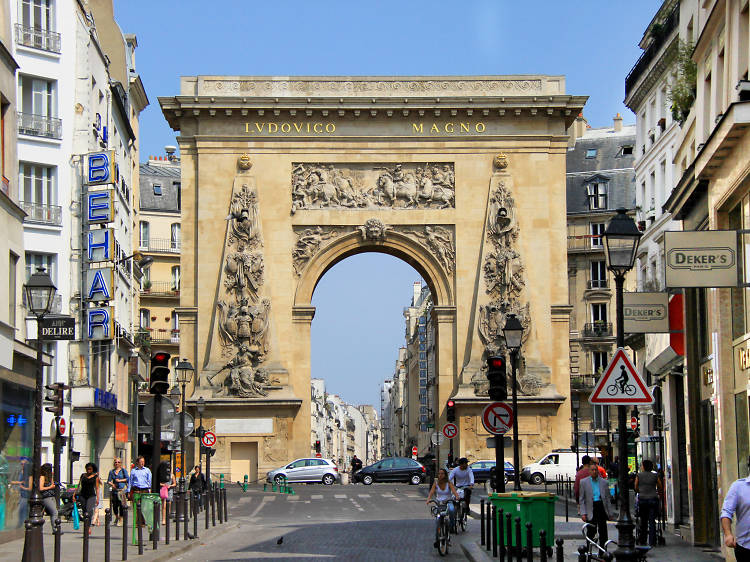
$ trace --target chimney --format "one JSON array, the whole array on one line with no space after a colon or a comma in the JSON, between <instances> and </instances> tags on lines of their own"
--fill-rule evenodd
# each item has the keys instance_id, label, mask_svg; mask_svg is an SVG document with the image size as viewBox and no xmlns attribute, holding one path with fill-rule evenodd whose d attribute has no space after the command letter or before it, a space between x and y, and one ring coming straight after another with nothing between
<instances>
[{"instance_id":1,"label":"chimney","mask_svg":"<svg viewBox=\"0 0 750 562\"><path fill-rule=\"evenodd\" d=\"M573 123L568 131L569 135L568 146L571 147L575 146L576 139L583 137L584 134L588 127L588 123L583 114L584 113L580 113L576 119Z\"/></svg>"},{"instance_id":2,"label":"chimney","mask_svg":"<svg viewBox=\"0 0 750 562\"><path fill-rule=\"evenodd\" d=\"M623 119L620 113L617 113L615 117L614 118L614 132L621 132L623 127L622 123Z\"/></svg>"},{"instance_id":3,"label":"chimney","mask_svg":"<svg viewBox=\"0 0 750 562\"><path fill-rule=\"evenodd\" d=\"M421 281L418 281L413 283L413 300L412 302L414 306L418 301L421 294Z\"/></svg>"}]
</instances>

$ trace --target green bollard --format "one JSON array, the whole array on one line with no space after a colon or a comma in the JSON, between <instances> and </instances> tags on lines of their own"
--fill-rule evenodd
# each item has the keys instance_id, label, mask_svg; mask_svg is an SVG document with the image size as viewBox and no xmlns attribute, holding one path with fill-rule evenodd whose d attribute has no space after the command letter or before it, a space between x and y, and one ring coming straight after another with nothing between
<instances>
[{"instance_id":1,"label":"green bollard","mask_svg":"<svg viewBox=\"0 0 750 562\"><path fill-rule=\"evenodd\" d=\"M244 475L244 481L242 486L243 490L243 492L246 492L247 490L249 478L248 475Z\"/></svg>"},{"instance_id":2,"label":"green bollard","mask_svg":"<svg viewBox=\"0 0 750 562\"><path fill-rule=\"evenodd\" d=\"M220 473L220 489L224 489L225 485L224 480L224 474L222 473Z\"/></svg>"},{"instance_id":3,"label":"green bollard","mask_svg":"<svg viewBox=\"0 0 750 562\"><path fill-rule=\"evenodd\" d=\"M263 486L263 491L266 492L267 486L267 485L265 482Z\"/></svg>"}]
</instances>

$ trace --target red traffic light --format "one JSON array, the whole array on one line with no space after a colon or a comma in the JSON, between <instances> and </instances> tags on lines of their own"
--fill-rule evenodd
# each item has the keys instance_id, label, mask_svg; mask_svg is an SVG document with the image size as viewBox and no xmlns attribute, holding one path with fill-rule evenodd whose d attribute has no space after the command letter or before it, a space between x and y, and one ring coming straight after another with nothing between
<instances>
[{"instance_id":1,"label":"red traffic light","mask_svg":"<svg viewBox=\"0 0 750 562\"><path fill-rule=\"evenodd\" d=\"M157 352L159 353L154 354L152 358L152 361L157 362L163 362L169 359L170 355L170 354L162 352Z\"/></svg>"},{"instance_id":2,"label":"red traffic light","mask_svg":"<svg viewBox=\"0 0 750 562\"><path fill-rule=\"evenodd\" d=\"M490 357L489 360L489 366L492 368L504 368L505 364L505 362L504 358L498 357Z\"/></svg>"},{"instance_id":3,"label":"red traffic light","mask_svg":"<svg viewBox=\"0 0 750 562\"><path fill-rule=\"evenodd\" d=\"M454 407L455 405L454 401L452 400L448 400L447 403L447 407L450 408Z\"/></svg>"}]
</instances>

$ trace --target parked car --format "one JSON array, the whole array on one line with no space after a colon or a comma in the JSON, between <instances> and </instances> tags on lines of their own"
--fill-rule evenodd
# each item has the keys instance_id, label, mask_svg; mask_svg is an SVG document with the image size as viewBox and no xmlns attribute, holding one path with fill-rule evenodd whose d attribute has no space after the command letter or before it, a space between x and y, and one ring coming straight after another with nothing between
<instances>
[{"instance_id":1,"label":"parked car","mask_svg":"<svg viewBox=\"0 0 750 562\"><path fill-rule=\"evenodd\" d=\"M570 479L574 481L577 469L577 458L580 463L580 458L586 455L594 457L600 453L596 450L579 450L578 455L570 449L555 449L550 453L542 457L536 462L523 467L521 474L521 480L526 481L533 485L539 485L547 481L565 480Z\"/></svg>"},{"instance_id":2,"label":"parked car","mask_svg":"<svg viewBox=\"0 0 750 562\"><path fill-rule=\"evenodd\" d=\"M370 485L374 482L407 482L413 485L419 485L426 477L427 472L423 465L415 460L403 457L388 457L366 467L355 473L353 478L354 482L361 482L366 485Z\"/></svg>"},{"instance_id":3,"label":"parked car","mask_svg":"<svg viewBox=\"0 0 750 562\"><path fill-rule=\"evenodd\" d=\"M332 460L319 458L304 458L295 460L288 464L280 468L271 471L267 473L266 481L279 485L286 476L287 482L321 482L326 485L331 485L336 482L340 482L341 478L336 465Z\"/></svg>"},{"instance_id":4,"label":"parked car","mask_svg":"<svg viewBox=\"0 0 750 562\"><path fill-rule=\"evenodd\" d=\"M483 483L490 479L490 472L496 465L496 460L478 460L471 464L470 467L473 471L474 477L476 483ZM514 479L515 473L514 466L508 461L504 461L504 480L507 485L509 480Z\"/></svg>"}]
</instances>

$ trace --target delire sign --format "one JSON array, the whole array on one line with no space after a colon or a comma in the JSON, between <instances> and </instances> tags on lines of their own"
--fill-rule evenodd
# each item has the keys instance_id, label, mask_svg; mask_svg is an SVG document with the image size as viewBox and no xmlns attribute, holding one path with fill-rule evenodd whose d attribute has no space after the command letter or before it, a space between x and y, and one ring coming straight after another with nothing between
<instances>
[{"instance_id":1,"label":"delire sign","mask_svg":"<svg viewBox=\"0 0 750 562\"><path fill-rule=\"evenodd\" d=\"M44 317L41 321L41 340L75 340L75 317Z\"/></svg>"},{"instance_id":2,"label":"delire sign","mask_svg":"<svg viewBox=\"0 0 750 562\"><path fill-rule=\"evenodd\" d=\"M668 293L656 292L627 292L623 294L624 312L624 333L669 333L669 318L668 314L669 298Z\"/></svg>"},{"instance_id":3,"label":"delire sign","mask_svg":"<svg viewBox=\"0 0 750 562\"><path fill-rule=\"evenodd\" d=\"M738 282L737 275L737 231L703 231L701 232L665 232L664 239L666 262L666 283L668 287L736 287Z\"/></svg>"}]
</instances>

